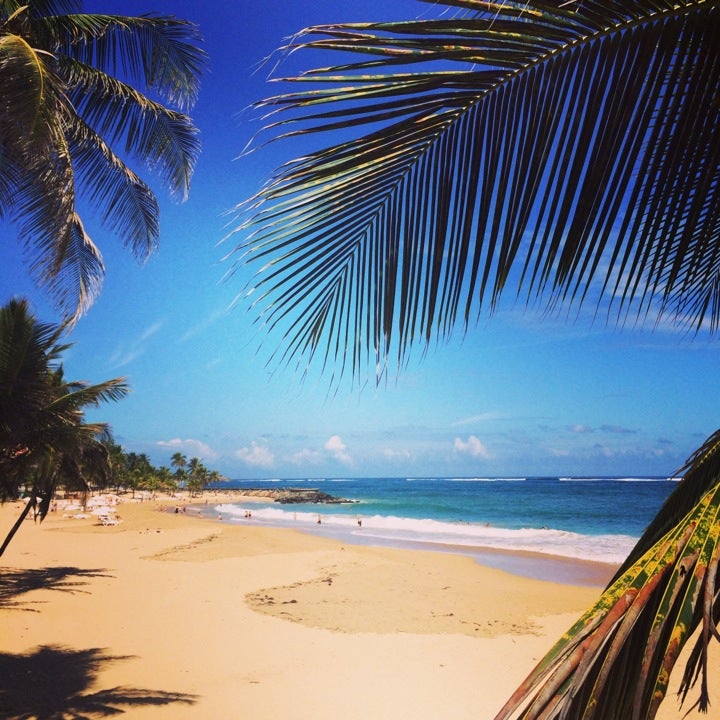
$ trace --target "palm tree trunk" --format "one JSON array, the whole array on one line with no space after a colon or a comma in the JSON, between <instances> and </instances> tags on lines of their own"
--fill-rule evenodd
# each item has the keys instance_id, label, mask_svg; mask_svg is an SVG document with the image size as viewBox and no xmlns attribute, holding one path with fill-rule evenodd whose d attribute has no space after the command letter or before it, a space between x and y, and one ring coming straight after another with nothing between
<instances>
[{"instance_id":1,"label":"palm tree trunk","mask_svg":"<svg viewBox=\"0 0 720 720\"><path fill-rule=\"evenodd\" d=\"M2 556L5 550L27 516L30 510L35 507L36 501L36 496L34 491L31 497L15 523L7 535L0 548L0 557Z\"/></svg>"}]
</instances>

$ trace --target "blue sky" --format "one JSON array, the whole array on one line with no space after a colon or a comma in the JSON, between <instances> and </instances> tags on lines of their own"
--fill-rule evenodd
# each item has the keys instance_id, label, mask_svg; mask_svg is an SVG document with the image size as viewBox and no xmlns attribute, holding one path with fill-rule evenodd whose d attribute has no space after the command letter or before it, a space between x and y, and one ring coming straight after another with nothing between
<instances>
[{"instance_id":1,"label":"blue sky","mask_svg":"<svg viewBox=\"0 0 720 720\"><path fill-rule=\"evenodd\" d=\"M233 478L375 476L671 475L718 424L717 343L703 338L692 340L664 328L640 331L595 325L582 317L569 323L507 308L426 354L379 388L345 386L329 394L329 379L315 370L303 381L293 369L266 366L275 341L260 334L245 303L229 308L250 278L251 270L241 268L231 279L222 280L230 265L223 259L237 240L221 243L228 231L229 211L256 190L279 161L279 148L238 157L258 126L245 111L249 103L274 91L256 65L282 43L284 37L309 24L327 21L383 18L387 5L369 1L203 3L174 0L138 0L132 3L95 0L86 6L95 11L174 14L198 22L205 37L210 66L193 116L202 133L203 150L186 204L174 205L159 187L162 237L159 251L142 267L86 217L91 234L103 252L107 273L101 297L70 335L74 346L64 357L66 377L94 382L125 375L132 387L131 396L90 415L111 424L117 441L128 451L146 452L157 466L178 450ZM57 320L56 315L29 280L11 226L0 224L0 301L27 295L41 320ZM426 6L405 1L392 4L397 16L422 13ZM283 157L300 149L286 144Z\"/></svg>"}]
</instances>

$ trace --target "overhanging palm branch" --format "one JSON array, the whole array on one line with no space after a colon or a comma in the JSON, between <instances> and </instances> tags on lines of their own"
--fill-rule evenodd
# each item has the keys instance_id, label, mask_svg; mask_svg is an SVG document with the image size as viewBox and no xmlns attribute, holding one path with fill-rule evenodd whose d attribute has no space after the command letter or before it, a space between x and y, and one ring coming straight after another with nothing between
<instances>
[{"instance_id":1,"label":"overhanging palm branch","mask_svg":"<svg viewBox=\"0 0 720 720\"><path fill-rule=\"evenodd\" d=\"M285 79L301 88L266 99L267 129L274 137L308 136L336 129L338 141L285 164L244 207L242 257L263 265L252 289L261 320L281 337L280 357L290 363L318 359L355 377L368 363L381 372L389 360L401 366L411 348L468 326L483 308L494 308L507 290L527 302L588 304L620 321L670 319L687 328L718 330L720 313L720 0L520 2L487 3L476 0L432 0L432 6L453 8L454 13L416 21L327 25L302 31L284 50L345 54L337 62ZM561 640L500 713L497 718L653 718L666 692L669 674L683 645L698 627L700 632L682 683L683 695L700 676L699 707L707 705L706 649L720 612L716 582L720 548L720 434L716 434L688 461L684 479L597 604Z\"/></svg>"},{"instance_id":2,"label":"overhanging palm branch","mask_svg":"<svg viewBox=\"0 0 720 720\"><path fill-rule=\"evenodd\" d=\"M76 211L76 197L82 194L99 213L101 221L143 260L156 246L159 238L158 205L153 191L125 164L130 160L141 161L167 185L174 199L185 200L199 149L198 132L184 111L195 102L204 59L196 26L174 18L151 16L132 17L83 14L80 0L5 1L0 6L0 212L18 220L19 237L29 253L34 278L47 289L65 316L76 317L92 303L104 274L102 259Z\"/></svg>"},{"instance_id":3,"label":"overhanging palm branch","mask_svg":"<svg viewBox=\"0 0 720 720\"><path fill-rule=\"evenodd\" d=\"M495 720L566 717L601 720L616 718L635 720L653 719L666 693L671 672L686 641L700 628L679 688L682 701L699 679L700 689L695 705L704 713L708 707L707 647L712 638L720 639L716 627L720 617L720 586L717 581L720 555L720 431L707 440L682 470L686 477L670 497L595 606L585 613L554 647L508 701Z\"/></svg>"},{"instance_id":4,"label":"overhanging palm branch","mask_svg":"<svg viewBox=\"0 0 720 720\"><path fill-rule=\"evenodd\" d=\"M618 318L666 315L695 328L720 322L718 287L720 223L720 4L715 0L523 2L488 3L477 0L432 1L433 8L449 6L455 13L416 21L337 24L308 28L283 49L287 52L318 50L338 56L337 62L284 79L300 87L258 103L268 111L266 129L276 138L338 130L338 142L284 164L254 198L242 206L244 239L238 249L262 270L251 292L262 322L281 337L281 358L298 363L316 355L354 375L392 360L401 366L410 348L469 325L483 308L493 308L505 287L527 301L537 297L598 305Z\"/></svg>"}]
</instances>

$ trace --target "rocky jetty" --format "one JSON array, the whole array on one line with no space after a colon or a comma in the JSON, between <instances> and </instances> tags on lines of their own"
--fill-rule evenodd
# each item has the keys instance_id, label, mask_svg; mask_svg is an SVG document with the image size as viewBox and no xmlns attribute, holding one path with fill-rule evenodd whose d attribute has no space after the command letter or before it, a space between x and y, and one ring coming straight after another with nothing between
<instances>
[{"instance_id":1,"label":"rocky jetty","mask_svg":"<svg viewBox=\"0 0 720 720\"><path fill-rule=\"evenodd\" d=\"M358 502L353 500L337 497L313 488L280 488L276 489L258 488L244 488L244 489L234 491L241 496L261 497L271 499L275 502L283 504L303 504L307 503L320 504L346 504Z\"/></svg>"}]
</instances>

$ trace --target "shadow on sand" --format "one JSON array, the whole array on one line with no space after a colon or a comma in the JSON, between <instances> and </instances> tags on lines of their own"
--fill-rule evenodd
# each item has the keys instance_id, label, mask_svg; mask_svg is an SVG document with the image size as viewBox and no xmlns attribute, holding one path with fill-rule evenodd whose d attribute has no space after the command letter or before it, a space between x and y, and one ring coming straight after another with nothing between
<instances>
[{"instance_id":1,"label":"shadow on sand","mask_svg":"<svg viewBox=\"0 0 720 720\"><path fill-rule=\"evenodd\" d=\"M181 693L126 687L118 687L90 692L101 665L129 658L106 655L102 649L73 650L56 646L43 646L27 654L16 655L0 653L0 717L10 720L23 720L33 718L40 720L61 720L68 718L106 717L124 713L125 709L138 706L159 706L174 703L194 704L197 696Z\"/></svg>"},{"instance_id":2,"label":"shadow on sand","mask_svg":"<svg viewBox=\"0 0 720 720\"><path fill-rule=\"evenodd\" d=\"M60 720L110 716L122 714L130 707L167 705L173 703L194 704L196 696L183 693L128 687L116 687L104 690L94 690L98 673L104 664L129 659L125 656L112 656L97 648L79 650L57 646L41 646L25 654L0 653L0 718L7 720ZM7 610L37 611L36 602L18 599L26 593L41 589L75 593L84 592L85 578L100 577L112 577L102 570L71 567L49 567L38 569L22 569L0 568L0 608Z\"/></svg>"},{"instance_id":3,"label":"shadow on sand","mask_svg":"<svg viewBox=\"0 0 720 720\"><path fill-rule=\"evenodd\" d=\"M34 603L16 601L17 597L28 592L41 589L68 592L83 592L82 587L86 584L82 578L111 577L104 570L96 569L85 569L74 567L48 567L37 569L24 569L0 568L0 608L8 609L35 610L30 606Z\"/></svg>"}]
</instances>

